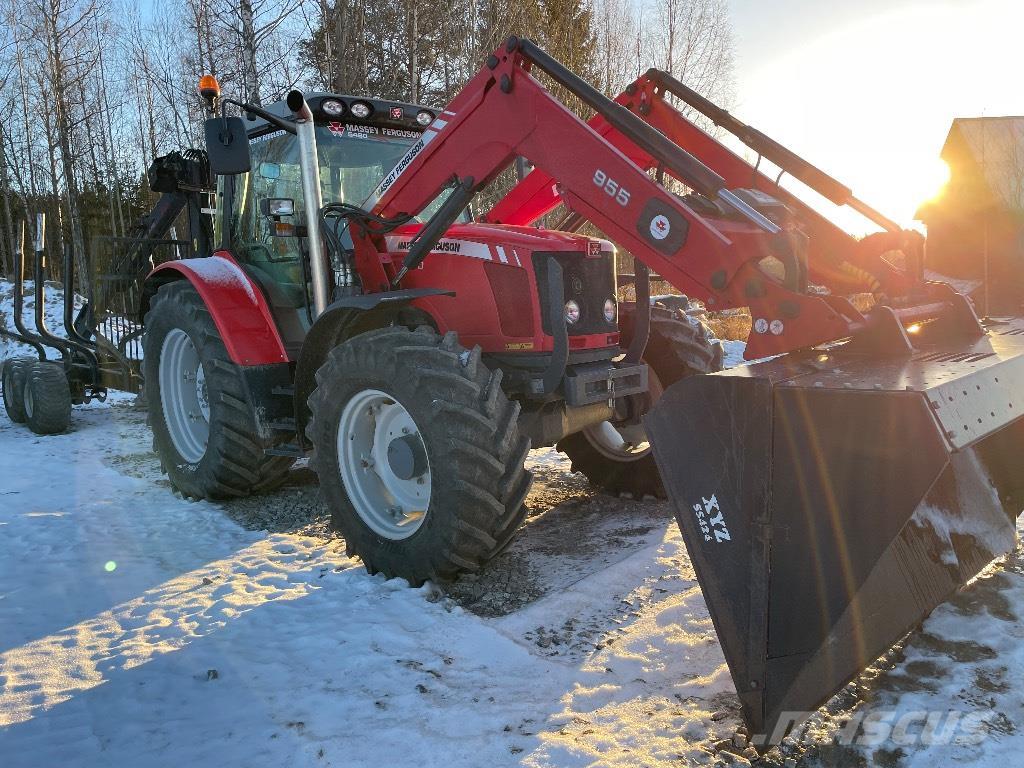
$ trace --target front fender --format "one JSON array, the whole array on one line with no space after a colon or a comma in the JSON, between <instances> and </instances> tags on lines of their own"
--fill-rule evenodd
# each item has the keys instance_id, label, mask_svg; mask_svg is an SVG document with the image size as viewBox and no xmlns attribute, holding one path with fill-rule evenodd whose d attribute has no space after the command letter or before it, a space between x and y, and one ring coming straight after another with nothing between
<instances>
[{"instance_id":1,"label":"front fender","mask_svg":"<svg viewBox=\"0 0 1024 768\"><path fill-rule=\"evenodd\" d=\"M208 257L169 261L160 265L150 273L145 282L142 310L144 316L150 298L163 283L186 278L197 291L211 315L231 360L241 366L255 366L290 362L268 303L259 287L227 252L222 251Z\"/></svg>"},{"instance_id":2,"label":"front fender","mask_svg":"<svg viewBox=\"0 0 1024 768\"><path fill-rule=\"evenodd\" d=\"M341 299L329 305L313 324L306 337L296 366L294 383L296 408L299 424L305 424L306 401L315 386L315 374L332 348L353 334L366 330L367 319L371 327L376 323L380 327L388 324L385 318L394 318L388 310L399 310L417 299L439 296L455 296L454 292L442 289L421 288L391 291L347 297ZM368 318L374 313L381 313L378 319Z\"/></svg>"}]
</instances>

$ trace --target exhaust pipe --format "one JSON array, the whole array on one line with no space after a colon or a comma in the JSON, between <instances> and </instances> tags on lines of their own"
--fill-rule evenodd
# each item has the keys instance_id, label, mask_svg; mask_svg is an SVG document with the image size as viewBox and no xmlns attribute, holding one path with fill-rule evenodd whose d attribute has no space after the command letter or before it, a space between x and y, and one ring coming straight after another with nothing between
<instances>
[{"instance_id":1,"label":"exhaust pipe","mask_svg":"<svg viewBox=\"0 0 1024 768\"><path fill-rule=\"evenodd\" d=\"M298 139L300 168L310 257L314 319L322 313L328 304L328 277L322 239L320 235L320 211L323 206L320 184L317 148L313 115L301 91L293 90L287 94L286 104L296 117L296 134Z\"/></svg>"}]
</instances>

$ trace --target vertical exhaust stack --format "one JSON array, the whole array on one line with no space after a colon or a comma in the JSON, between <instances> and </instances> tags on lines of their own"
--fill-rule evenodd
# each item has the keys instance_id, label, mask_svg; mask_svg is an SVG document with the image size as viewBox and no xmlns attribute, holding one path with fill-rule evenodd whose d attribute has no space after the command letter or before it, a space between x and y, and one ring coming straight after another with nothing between
<instances>
[{"instance_id":1,"label":"vertical exhaust stack","mask_svg":"<svg viewBox=\"0 0 1024 768\"><path fill-rule=\"evenodd\" d=\"M991 562L1014 548L1017 517L1024 503L1024 320L1016 320L994 327L973 343L949 341L918 347L910 358L873 359L842 351L786 357L712 375L688 378L669 388L644 422L669 496L722 645L755 745L777 743L791 726L816 709Z\"/></svg>"},{"instance_id":2,"label":"vertical exhaust stack","mask_svg":"<svg viewBox=\"0 0 1024 768\"><path fill-rule=\"evenodd\" d=\"M320 184L315 127L313 115L301 91L293 90L288 93L286 102L296 119L295 125L299 148L300 169L307 229L314 312L314 317L319 316L325 309L329 301L328 288L329 280L320 231L320 212L323 205Z\"/></svg>"}]
</instances>

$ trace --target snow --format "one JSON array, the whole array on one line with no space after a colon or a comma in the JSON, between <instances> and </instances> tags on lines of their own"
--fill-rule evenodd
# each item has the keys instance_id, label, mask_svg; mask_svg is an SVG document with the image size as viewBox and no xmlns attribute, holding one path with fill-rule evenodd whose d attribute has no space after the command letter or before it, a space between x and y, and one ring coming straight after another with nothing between
<instances>
[{"instance_id":1,"label":"snow","mask_svg":"<svg viewBox=\"0 0 1024 768\"><path fill-rule=\"evenodd\" d=\"M970 537L989 552L1006 552L1013 548L1013 530L993 529L980 522L974 515L962 512L976 507L974 500L987 499L989 508L999 510L1001 505L995 482L990 477L984 464L975 452L971 451L958 457L968 469L958 475L957 486L958 504L956 513L923 503L913 514L910 521L922 528L931 528L936 538L944 547L941 557L942 562L954 566L958 565L959 561L952 536Z\"/></svg>"},{"instance_id":2,"label":"snow","mask_svg":"<svg viewBox=\"0 0 1024 768\"><path fill-rule=\"evenodd\" d=\"M44 309L44 319L46 327L53 335L63 338L68 338L64 328L63 311L64 291L60 284L47 281L44 285L45 304ZM113 344L118 344L122 338L136 330L137 326L133 321L114 315L106 316L98 330ZM0 327L15 332L14 315L14 284L0 278ZM25 281L22 309L23 325L31 332L36 330L34 315L35 298L33 281ZM33 348L4 336L0 336L0 360L10 357L36 354ZM129 356L135 359L142 359L141 344L134 344L126 350ZM85 298L76 293L74 297L74 318L85 303ZM43 346L49 359L59 359L60 355L55 348Z\"/></svg>"},{"instance_id":3,"label":"snow","mask_svg":"<svg viewBox=\"0 0 1024 768\"><path fill-rule=\"evenodd\" d=\"M226 258L217 256L207 258L187 260L187 269L201 277L203 284L225 288L240 288L245 291L247 297L254 306L258 304L257 296L251 281L238 265Z\"/></svg>"},{"instance_id":4,"label":"snow","mask_svg":"<svg viewBox=\"0 0 1024 768\"><path fill-rule=\"evenodd\" d=\"M47 329L55 335L63 338L67 336L63 327L63 289L47 281L44 285L44 319ZM14 331L14 284L0 278L0 327ZM22 319L25 326L30 332L36 330L34 315L35 307L34 281L25 281L24 296L22 308ZM35 352L33 348L15 341L5 336L0 336L0 360L9 357L24 355L34 356ZM54 348L46 348L47 356L53 360L61 357ZM81 296L76 295L74 308L76 313L85 301Z\"/></svg>"},{"instance_id":5,"label":"snow","mask_svg":"<svg viewBox=\"0 0 1024 768\"><path fill-rule=\"evenodd\" d=\"M219 768L223 766L598 766L701 765L722 761L715 742L731 739L740 722L733 685L677 527L664 504L572 493L554 509L528 521L520 552L544 589L508 614L491 618L474 614L430 585L414 590L403 581L368 576L336 538L245 530L220 505L177 498L159 473L143 415L129 396L114 393L108 403L75 408L69 434L42 438L0 417L0 767L103 766ZM929 618L891 669L880 667L860 683L865 692L852 705L821 716L807 736L830 744L850 718L881 709L897 720L935 713L971 719L980 739L961 727L959 743L858 744L848 748L859 761L913 768L952 764L998 768L1019 763L1024 719L1024 556L1019 548ZM532 452L529 462L543 484L570 480L566 459L549 449ZM829 764L813 747L791 752L802 765ZM740 360L743 345L727 343L727 360ZM546 540L531 533L549 523L556 528Z\"/></svg>"},{"instance_id":6,"label":"snow","mask_svg":"<svg viewBox=\"0 0 1024 768\"><path fill-rule=\"evenodd\" d=\"M4 476L0 520L5 550L0 566L0 750L4 767L52 765L343 765L586 765L599 755L610 765L634 765L638 754L656 759L705 754L685 737L709 730L707 702L690 699L732 689L703 603L673 524L652 530L647 545L624 561L510 617L488 620L473 616L429 588L411 589L402 581L367 576L359 564L346 558L338 541L242 530L212 504L178 499L162 484L117 470L127 458L146 453L145 426L121 396L110 405L76 409L72 434L40 439L0 415L0 467ZM521 635L538 627L559 627L610 610L619 619L597 633L607 644L576 655L548 654ZM46 479L18 468L46 467ZM645 608L621 614L622 600Z\"/></svg>"},{"instance_id":7,"label":"snow","mask_svg":"<svg viewBox=\"0 0 1024 768\"><path fill-rule=\"evenodd\" d=\"M746 345L745 341L729 340L722 340L725 351L723 358L723 367L730 368L748 363L743 357Z\"/></svg>"}]
</instances>

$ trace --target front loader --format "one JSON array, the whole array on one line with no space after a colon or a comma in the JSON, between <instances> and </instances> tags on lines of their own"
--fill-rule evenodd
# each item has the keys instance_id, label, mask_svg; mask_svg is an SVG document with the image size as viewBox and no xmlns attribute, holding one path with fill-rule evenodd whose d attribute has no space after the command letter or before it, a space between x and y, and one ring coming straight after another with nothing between
<instances>
[{"instance_id":1,"label":"front loader","mask_svg":"<svg viewBox=\"0 0 1024 768\"><path fill-rule=\"evenodd\" d=\"M644 420L750 725L760 744L772 743L889 646L995 558L1013 548L1024 483L1018 458L1024 426L1018 414L1024 369L1021 321L1011 317L979 325L968 302L945 286L923 282L923 240L858 199L850 189L661 71L651 70L628 87L615 102L684 148L698 155L736 189L742 188L778 224L794 219L805 238L808 282L836 293L872 293L877 308L851 325L850 338L709 377L694 377L669 389ZM489 221L529 225L562 201L556 181L543 172L531 173L486 215ZM850 206L884 231L857 241L778 183L787 172L837 206ZM680 114L667 99L677 97L759 153L754 168ZM656 169L659 162L598 113L587 124L643 168ZM782 171L772 179L759 168L763 156ZM759 322L755 313L753 333L773 333L772 322ZM564 221L571 227L582 221L571 213Z\"/></svg>"},{"instance_id":2,"label":"front loader","mask_svg":"<svg viewBox=\"0 0 1024 768\"><path fill-rule=\"evenodd\" d=\"M188 495L221 499L275 486L297 456L310 455L335 525L369 570L420 582L478 569L508 544L521 520L530 479L523 465L529 446L552 445L587 430L613 431L618 465L627 442L648 441L688 546L753 733L770 733L823 701L1014 541L1016 479L1024 321L982 327L967 300L947 286L922 280L920 243L898 231L882 248L846 240L746 167L712 168L629 107L609 100L530 42L512 37L444 110L349 96L297 93L267 108L222 99L210 80L202 88L214 114L206 124L208 163L218 178L213 254L163 263L144 281L145 378L156 447L173 484ZM628 327L620 324L611 241L502 221L502 209L474 221L473 195L520 157L529 158L540 196L551 194L650 269L713 310L749 306L754 320L747 358L780 357L740 369L694 377L715 367L711 340L679 332L685 343L704 347L703 371L685 368L655 388L650 360L659 323L641 284ZM596 111L588 126L545 90L533 73L542 72ZM875 309L859 312L845 295L865 288L875 295ZM679 197L659 183L666 173L691 190ZM250 118L228 117L230 103Z\"/></svg>"}]
</instances>

